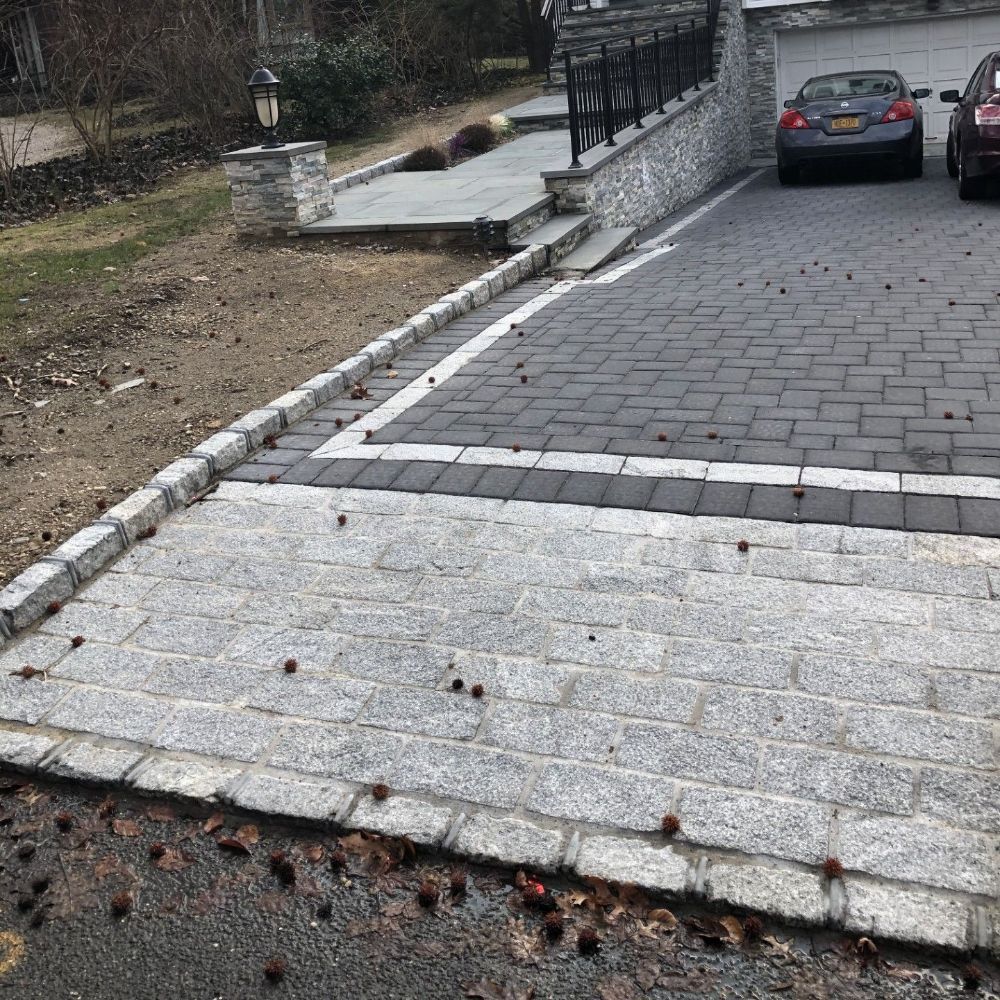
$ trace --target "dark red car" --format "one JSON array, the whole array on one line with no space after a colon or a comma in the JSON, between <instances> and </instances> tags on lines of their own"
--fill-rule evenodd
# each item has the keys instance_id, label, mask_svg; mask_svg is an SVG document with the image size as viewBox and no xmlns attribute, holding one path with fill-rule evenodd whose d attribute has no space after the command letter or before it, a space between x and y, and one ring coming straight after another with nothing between
<instances>
[{"instance_id":1,"label":"dark red car","mask_svg":"<svg viewBox=\"0 0 1000 1000\"><path fill-rule=\"evenodd\" d=\"M994 52L983 59L973 74L963 94L955 90L941 91L940 101L957 105L951 117L947 142L947 162L949 175L959 179L959 195L964 201L982 196L990 178L1000 179L1000 52Z\"/></svg>"}]
</instances>

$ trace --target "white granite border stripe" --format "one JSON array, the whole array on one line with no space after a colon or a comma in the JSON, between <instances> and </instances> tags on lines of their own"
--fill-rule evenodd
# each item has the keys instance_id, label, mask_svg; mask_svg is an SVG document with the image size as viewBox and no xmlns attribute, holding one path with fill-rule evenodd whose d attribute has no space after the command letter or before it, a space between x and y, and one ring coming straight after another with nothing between
<instances>
[{"instance_id":1,"label":"white granite border stripe","mask_svg":"<svg viewBox=\"0 0 1000 1000\"><path fill-rule=\"evenodd\" d=\"M850 492L869 492L1000 499L1000 480L983 477L955 476L915 476L835 468L785 466L664 459L606 453L576 453L473 446L469 447L398 443L390 445L365 442L364 433L344 432L309 457L374 460L379 459L439 462L451 464L596 473L662 480L675 479L794 488L798 486Z\"/></svg>"}]
</instances>

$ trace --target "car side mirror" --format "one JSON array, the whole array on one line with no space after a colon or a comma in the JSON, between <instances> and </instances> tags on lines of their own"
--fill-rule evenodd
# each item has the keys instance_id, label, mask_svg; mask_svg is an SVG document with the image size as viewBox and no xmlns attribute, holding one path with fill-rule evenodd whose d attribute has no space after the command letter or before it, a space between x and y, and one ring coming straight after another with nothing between
<instances>
[{"instance_id":1,"label":"car side mirror","mask_svg":"<svg viewBox=\"0 0 1000 1000\"><path fill-rule=\"evenodd\" d=\"M790 99L783 102L783 107L786 109L793 107L795 103L794 99Z\"/></svg>"},{"instance_id":2,"label":"car side mirror","mask_svg":"<svg viewBox=\"0 0 1000 1000\"><path fill-rule=\"evenodd\" d=\"M929 88L917 88L912 91L913 97L918 100L924 99L932 95L932 90Z\"/></svg>"},{"instance_id":3,"label":"car side mirror","mask_svg":"<svg viewBox=\"0 0 1000 1000\"><path fill-rule=\"evenodd\" d=\"M958 90L948 90L940 92L939 98L942 103L949 103L958 104L961 99L960 94Z\"/></svg>"}]
</instances>

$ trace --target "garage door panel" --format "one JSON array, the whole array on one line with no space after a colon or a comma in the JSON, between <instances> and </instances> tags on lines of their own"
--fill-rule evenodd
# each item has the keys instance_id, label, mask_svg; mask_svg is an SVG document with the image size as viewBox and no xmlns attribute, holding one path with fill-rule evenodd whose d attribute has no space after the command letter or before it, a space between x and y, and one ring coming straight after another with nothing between
<instances>
[{"instance_id":1,"label":"garage door panel","mask_svg":"<svg viewBox=\"0 0 1000 1000\"><path fill-rule=\"evenodd\" d=\"M890 52L892 41L892 28L888 24L884 26L872 26L861 29L857 28L853 30L853 42L855 52L860 55L883 54Z\"/></svg>"},{"instance_id":2,"label":"garage door panel","mask_svg":"<svg viewBox=\"0 0 1000 1000\"><path fill-rule=\"evenodd\" d=\"M907 20L848 27L792 30L778 34L779 103L795 95L808 77L825 73L894 68L914 87L929 86L936 95L922 103L925 113L925 138L942 142L946 136L951 106L941 104L936 97L942 90L955 89L963 90L973 70L985 54L1000 48L1000 9L988 13Z\"/></svg>"}]
</instances>

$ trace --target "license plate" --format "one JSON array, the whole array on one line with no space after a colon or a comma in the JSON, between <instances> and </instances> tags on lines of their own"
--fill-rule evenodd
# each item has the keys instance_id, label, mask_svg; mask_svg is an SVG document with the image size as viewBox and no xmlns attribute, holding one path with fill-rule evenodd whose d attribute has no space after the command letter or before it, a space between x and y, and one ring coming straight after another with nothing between
<instances>
[{"instance_id":1,"label":"license plate","mask_svg":"<svg viewBox=\"0 0 1000 1000\"><path fill-rule=\"evenodd\" d=\"M832 120L832 127L835 129L854 129L859 127L859 117L849 116L851 117L837 117Z\"/></svg>"}]
</instances>

